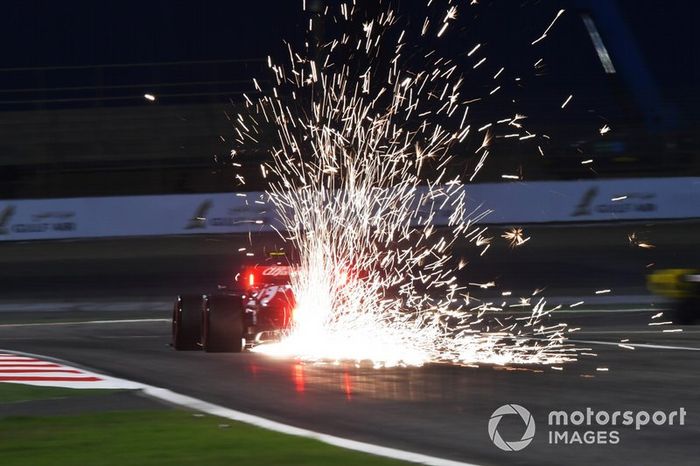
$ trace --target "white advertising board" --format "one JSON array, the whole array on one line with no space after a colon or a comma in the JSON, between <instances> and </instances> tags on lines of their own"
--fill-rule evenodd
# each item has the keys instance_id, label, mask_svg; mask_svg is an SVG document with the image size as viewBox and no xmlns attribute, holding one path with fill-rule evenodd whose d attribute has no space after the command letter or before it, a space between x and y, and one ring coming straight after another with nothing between
<instances>
[{"instance_id":1,"label":"white advertising board","mask_svg":"<svg viewBox=\"0 0 700 466\"><path fill-rule=\"evenodd\" d=\"M236 233L271 231L275 221L274 208L267 203L263 192L176 195L21 200L0 201L0 241L191 234ZM592 222L700 218L700 178L658 178L585 181L522 182L464 185L469 210L492 210L482 223L489 224L523 224L573 222L577 223ZM438 223L446 221L450 212L442 212L434 218Z\"/></svg>"}]
</instances>

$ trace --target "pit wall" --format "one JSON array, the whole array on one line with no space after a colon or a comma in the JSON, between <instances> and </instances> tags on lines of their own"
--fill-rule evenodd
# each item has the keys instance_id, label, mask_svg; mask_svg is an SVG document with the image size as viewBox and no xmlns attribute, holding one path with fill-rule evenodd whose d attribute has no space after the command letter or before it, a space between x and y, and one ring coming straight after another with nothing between
<instances>
[{"instance_id":1,"label":"pit wall","mask_svg":"<svg viewBox=\"0 0 700 466\"><path fill-rule=\"evenodd\" d=\"M243 193L224 193L22 200L0 201L0 241L13 241L136 236L271 232L276 222L275 210L267 201L264 192ZM602 222L686 219L700 218L700 177L667 178L616 179L589 181L519 182L476 184L465 185L468 211L482 212L491 211L481 223L488 224L526 224ZM435 216L436 225L446 224L451 211L443 210Z\"/></svg>"}]
</instances>

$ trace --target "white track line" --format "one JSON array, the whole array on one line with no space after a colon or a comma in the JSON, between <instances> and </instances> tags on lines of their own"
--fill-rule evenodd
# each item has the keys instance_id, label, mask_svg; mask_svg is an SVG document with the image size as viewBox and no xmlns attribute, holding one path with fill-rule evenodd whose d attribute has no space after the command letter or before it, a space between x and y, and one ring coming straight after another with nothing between
<instances>
[{"instance_id":1,"label":"white track line","mask_svg":"<svg viewBox=\"0 0 700 466\"><path fill-rule=\"evenodd\" d=\"M391 448L321 433L293 426L228 408L174 392L170 390L127 380L110 377L100 374L99 376L114 382L122 382L122 388L139 389L147 395L165 402L192 410L252 425L284 434L308 438L338 447L393 459L432 466L480 466L473 463L462 462ZM69 367L77 367L71 363L55 358L17 351L0 349L0 351L35 358L53 361Z\"/></svg>"},{"instance_id":2,"label":"white track line","mask_svg":"<svg viewBox=\"0 0 700 466\"><path fill-rule=\"evenodd\" d=\"M685 347L681 346L659 345L649 344L631 343L627 342L623 343L604 341L586 340L572 339L568 339L567 341L579 343L593 344L609 346L619 346L620 344L624 344L626 346L643 348L654 349L670 350L689 351L700 351L700 347Z\"/></svg>"},{"instance_id":3,"label":"white track line","mask_svg":"<svg viewBox=\"0 0 700 466\"><path fill-rule=\"evenodd\" d=\"M588 335L599 334L604 335L609 334L613 335L618 334L643 334L664 335L660 329L656 326L657 330L619 330L597 331L588 331L580 330L575 333L578 335ZM700 330L691 330L683 329L683 331L679 332L681 336L691 334L699 334Z\"/></svg>"},{"instance_id":4,"label":"white track line","mask_svg":"<svg viewBox=\"0 0 700 466\"><path fill-rule=\"evenodd\" d=\"M148 318L146 319L131 319L109 320L76 321L62 322L29 323L5 324L0 324L0 328L9 327L21 327L44 326L60 326L71 325L94 324L103 324L126 323L160 322L171 322L171 319L155 318Z\"/></svg>"},{"instance_id":5,"label":"white track line","mask_svg":"<svg viewBox=\"0 0 700 466\"><path fill-rule=\"evenodd\" d=\"M618 309L581 309L577 308L571 309L564 309L553 311L551 311L550 315L572 314L607 314L630 313L653 312L664 312L670 310L667 308L660 308L655 307L651 308L640 308ZM485 311L484 314L495 315L512 314L525 315L529 315L533 313L530 311L524 311L512 310L513 308L506 307L505 309L497 311Z\"/></svg>"},{"instance_id":6,"label":"white track line","mask_svg":"<svg viewBox=\"0 0 700 466\"><path fill-rule=\"evenodd\" d=\"M20 323L12 324L0 324L0 328L23 327L46 326L82 325L89 324L105 324L128 323L161 322L171 322L171 319L159 318L145 318L143 319L117 319L101 320L79 321L55 322ZM649 312L661 312L669 310L665 308L632 308L630 309L581 309L561 310L553 311L550 315L573 314L605 314L626 313ZM492 314L501 315L506 314L521 315L519 314L528 315L532 313L529 311L521 311L506 309L502 311L486 311L485 313L490 315Z\"/></svg>"}]
</instances>

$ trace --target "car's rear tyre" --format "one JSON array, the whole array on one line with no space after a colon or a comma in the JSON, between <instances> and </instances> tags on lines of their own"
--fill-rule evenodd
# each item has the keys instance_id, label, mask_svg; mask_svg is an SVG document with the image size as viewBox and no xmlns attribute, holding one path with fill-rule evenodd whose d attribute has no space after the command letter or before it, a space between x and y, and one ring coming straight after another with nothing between
<instances>
[{"instance_id":1,"label":"car's rear tyre","mask_svg":"<svg viewBox=\"0 0 700 466\"><path fill-rule=\"evenodd\" d=\"M185 295L178 297L174 304L172 320L172 345L175 350L200 350L201 325L202 323L201 317L203 310L204 300L202 295Z\"/></svg>"},{"instance_id":2,"label":"car's rear tyre","mask_svg":"<svg viewBox=\"0 0 700 466\"><path fill-rule=\"evenodd\" d=\"M244 310L242 299L236 296L213 295L207 298L202 315L202 347L207 352L241 352L244 346L243 342L244 334Z\"/></svg>"}]
</instances>

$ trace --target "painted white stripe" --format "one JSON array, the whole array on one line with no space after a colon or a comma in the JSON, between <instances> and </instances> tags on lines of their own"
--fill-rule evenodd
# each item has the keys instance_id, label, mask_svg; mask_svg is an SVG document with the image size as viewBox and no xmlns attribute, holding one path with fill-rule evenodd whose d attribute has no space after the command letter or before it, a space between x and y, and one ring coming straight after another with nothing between
<instances>
[{"instance_id":1,"label":"painted white stripe","mask_svg":"<svg viewBox=\"0 0 700 466\"><path fill-rule=\"evenodd\" d=\"M661 345L632 343L626 342L625 341L624 345L633 347L653 349L671 350L688 351L700 351L700 347L691 347L679 346ZM601 345L610 346L618 346L621 344L618 342L600 341L591 340L587 340L569 339L566 341L581 343Z\"/></svg>"},{"instance_id":2,"label":"painted white stripe","mask_svg":"<svg viewBox=\"0 0 700 466\"><path fill-rule=\"evenodd\" d=\"M20 364L32 366L30 365L46 365L48 364L55 365L55 363L34 359L26 358L28 359L23 359L18 361L13 358L5 358L4 360L0 360L0 366L9 365L16 365Z\"/></svg>"},{"instance_id":3,"label":"painted white stripe","mask_svg":"<svg viewBox=\"0 0 700 466\"><path fill-rule=\"evenodd\" d=\"M0 369L8 369L31 370L41 370L48 371L56 369L60 369L64 367L63 366L51 364L52 365L43 365L39 366L35 365L34 366L28 365L15 365L17 366L9 365L0 365Z\"/></svg>"},{"instance_id":4,"label":"painted white stripe","mask_svg":"<svg viewBox=\"0 0 700 466\"><path fill-rule=\"evenodd\" d=\"M0 365L0 369L41 369L48 370L61 368L61 366L53 364L41 364L37 365L17 364L16 365L10 364L6 364L4 365Z\"/></svg>"},{"instance_id":5,"label":"painted white stripe","mask_svg":"<svg viewBox=\"0 0 700 466\"><path fill-rule=\"evenodd\" d=\"M162 322L171 322L171 319L161 318L146 318L142 319L124 319L102 320L56 322L21 323L11 324L0 324L0 328L27 327L52 326L80 325L93 324L101 325L106 324L133 323ZM662 312L669 309L659 307L649 308L642 308L616 309L586 309L558 310L553 312L552 315L569 314L603 314L626 313L651 312ZM495 314L530 315L531 311L520 311L506 310L504 311L486 311L487 314ZM0 354L0 359L4 356Z\"/></svg>"},{"instance_id":6,"label":"painted white stripe","mask_svg":"<svg viewBox=\"0 0 700 466\"><path fill-rule=\"evenodd\" d=\"M131 311L135 310L154 311L168 309L172 306L173 298L166 297L149 300L115 301L104 300L98 301L75 301L71 302L53 301L38 302L34 301L28 302L4 302L0 303L0 312L5 311L41 311L45 312L56 311L92 311L96 309L103 311Z\"/></svg>"},{"instance_id":7,"label":"painted white stripe","mask_svg":"<svg viewBox=\"0 0 700 466\"><path fill-rule=\"evenodd\" d=\"M171 319L155 318L151 318L149 319L129 319L107 320L76 321L62 322L29 323L7 324L1 324L0 328L9 327L22 327L45 326L61 326L72 325L95 324L104 324L127 323L159 322L171 322Z\"/></svg>"},{"instance_id":8,"label":"painted white stripe","mask_svg":"<svg viewBox=\"0 0 700 466\"><path fill-rule=\"evenodd\" d=\"M592 331L588 331L580 330L575 333L578 335L598 334L602 335L611 334L613 335L618 334L645 334L662 335L662 330L657 328L656 330L626 330ZM694 334L700 334L700 330L689 330L683 329L683 335Z\"/></svg>"},{"instance_id":9,"label":"painted white stripe","mask_svg":"<svg viewBox=\"0 0 700 466\"><path fill-rule=\"evenodd\" d=\"M55 363L47 361L35 359L36 358L4 358L0 360L0 365L21 364L26 364L30 365L35 364L55 364Z\"/></svg>"},{"instance_id":10,"label":"painted white stripe","mask_svg":"<svg viewBox=\"0 0 700 466\"><path fill-rule=\"evenodd\" d=\"M228 408L174 392L170 390L136 382L100 375L98 376L111 381L121 383L123 388L139 389L147 395L174 405L220 417L252 425L277 432L312 439L338 447L384 457L432 466L479 466L474 463L461 462L382 446L321 433L293 426ZM58 361L57 359L20 352L16 353ZM67 367L72 367L69 362L59 361ZM94 384L90 384L90 388L98 388ZM79 386L74 388L88 388Z\"/></svg>"},{"instance_id":11,"label":"painted white stripe","mask_svg":"<svg viewBox=\"0 0 700 466\"><path fill-rule=\"evenodd\" d=\"M644 308L612 309L608 308L594 309L577 308L571 309L562 309L551 312L551 315L572 314L606 314L629 313L654 312L662 312L667 311L670 309L654 307L655 308ZM499 315L511 314L515 315L518 314L529 315L533 313L530 311L515 311L508 309L500 311L486 311L485 314L501 314ZM554 304L549 301L547 301L548 307Z\"/></svg>"},{"instance_id":12,"label":"painted white stripe","mask_svg":"<svg viewBox=\"0 0 700 466\"><path fill-rule=\"evenodd\" d=\"M88 376L84 373L80 372L67 372L72 370L70 369L60 369L56 370L48 371L43 371L39 372L22 370L8 372L0 371L0 376L9 377L32 377L36 376L45 377L76 377L80 378Z\"/></svg>"}]
</instances>

